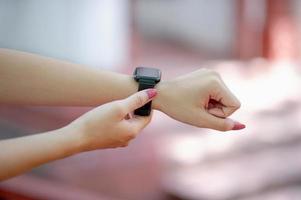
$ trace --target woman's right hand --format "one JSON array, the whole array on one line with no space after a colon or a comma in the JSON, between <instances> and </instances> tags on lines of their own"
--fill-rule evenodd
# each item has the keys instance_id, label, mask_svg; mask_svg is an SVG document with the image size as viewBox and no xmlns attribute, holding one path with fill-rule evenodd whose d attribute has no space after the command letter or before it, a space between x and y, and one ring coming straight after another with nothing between
<instances>
[{"instance_id":1,"label":"woman's right hand","mask_svg":"<svg viewBox=\"0 0 301 200\"><path fill-rule=\"evenodd\" d=\"M141 91L134 94L125 99L114 101L100 106L89 111L62 129L68 129L68 132L75 133L80 145L80 151L87 151L99 149L110 148L123 147L127 146L130 140L134 139L137 135L151 120L151 116L141 117L143 116L130 115L134 110L144 105L153 99L157 93L156 89L150 89Z\"/></svg>"}]
</instances>

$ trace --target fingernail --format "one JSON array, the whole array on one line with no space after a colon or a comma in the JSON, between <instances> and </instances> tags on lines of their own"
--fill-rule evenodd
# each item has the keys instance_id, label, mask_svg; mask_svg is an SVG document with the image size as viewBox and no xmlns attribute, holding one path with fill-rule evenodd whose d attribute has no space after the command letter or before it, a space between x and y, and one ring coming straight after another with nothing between
<instances>
[{"instance_id":1,"label":"fingernail","mask_svg":"<svg viewBox=\"0 0 301 200\"><path fill-rule=\"evenodd\" d=\"M146 92L148 96L149 99L151 99L157 95L157 90L155 89L148 89Z\"/></svg>"},{"instance_id":2,"label":"fingernail","mask_svg":"<svg viewBox=\"0 0 301 200\"><path fill-rule=\"evenodd\" d=\"M246 126L243 124L239 122L235 121L234 120L234 125L232 129L233 130L240 130L245 128Z\"/></svg>"}]
</instances>

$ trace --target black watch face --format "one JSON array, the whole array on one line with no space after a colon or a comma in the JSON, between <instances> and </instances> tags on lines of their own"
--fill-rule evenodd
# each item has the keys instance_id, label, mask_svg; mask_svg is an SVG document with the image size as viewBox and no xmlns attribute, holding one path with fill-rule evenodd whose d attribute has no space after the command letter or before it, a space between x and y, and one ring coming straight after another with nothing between
<instances>
[{"instance_id":1,"label":"black watch face","mask_svg":"<svg viewBox=\"0 0 301 200\"><path fill-rule=\"evenodd\" d=\"M135 74L136 78L149 78L153 79L157 81L160 81L161 77L161 73L160 70L154 68L138 67L137 66Z\"/></svg>"}]
</instances>

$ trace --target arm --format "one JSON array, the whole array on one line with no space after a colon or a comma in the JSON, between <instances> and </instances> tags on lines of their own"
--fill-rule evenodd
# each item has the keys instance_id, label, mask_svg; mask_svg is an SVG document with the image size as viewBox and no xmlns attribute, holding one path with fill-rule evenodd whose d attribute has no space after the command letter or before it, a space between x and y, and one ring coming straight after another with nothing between
<instances>
[{"instance_id":1,"label":"arm","mask_svg":"<svg viewBox=\"0 0 301 200\"><path fill-rule=\"evenodd\" d=\"M44 163L46 163L58 159L70 156L80 151L80 144L71 132L67 132L65 128L57 130L35 135L16 138L12 139L2 140L0 142L0 164L0 181L17 175L25 172Z\"/></svg>"},{"instance_id":2,"label":"arm","mask_svg":"<svg viewBox=\"0 0 301 200\"><path fill-rule=\"evenodd\" d=\"M218 74L210 70L202 69L169 81L164 81L157 86L157 90L150 90L146 93L142 91L134 94L126 99L112 102L93 109L65 127L54 131L32 136L0 141L0 181L19 174L39 165L80 152L98 149L125 146L149 123L151 117L129 117L131 112L149 101L158 93L153 102L154 108L160 110L176 120L196 126L224 131L241 129L245 126L228 118L226 118L240 107L240 103L224 84ZM128 96L136 91L137 86L130 76L107 72L99 71L64 62L19 52L7 50L0 50L0 103L15 104L48 105L96 105Z\"/></svg>"},{"instance_id":3,"label":"arm","mask_svg":"<svg viewBox=\"0 0 301 200\"><path fill-rule=\"evenodd\" d=\"M148 90L139 92L123 100L115 101L96 108L88 112L65 127L60 129L44 133L13 139L4 140L0 141L0 181L17 175L25 172L37 166L55 160L67 157L80 152L107 148L124 147L128 145L129 141L135 137L150 121L150 117L140 117L136 116L129 118L128 113L150 101L156 94L156 90Z\"/></svg>"},{"instance_id":4,"label":"arm","mask_svg":"<svg viewBox=\"0 0 301 200\"><path fill-rule=\"evenodd\" d=\"M5 104L49 105L84 106L95 106L118 99L124 98L137 91L137 83L133 80L131 76L112 72L99 70L84 66L44 57L28 53L4 49L0 49L0 103Z\"/></svg>"},{"instance_id":5,"label":"arm","mask_svg":"<svg viewBox=\"0 0 301 200\"><path fill-rule=\"evenodd\" d=\"M57 60L17 51L0 49L0 103L5 104L50 105L87 106L94 106L115 100L124 98L134 93L137 89L137 84L131 76L110 72L98 70ZM155 87L158 91L158 96L153 102L153 108L161 111L173 118L179 121L195 126L225 131L242 128L241 124L227 118L240 107L240 103L237 98L233 95L223 82L220 76L215 72L206 69L202 69L168 81L162 81Z\"/></svg>"}]
</instances>

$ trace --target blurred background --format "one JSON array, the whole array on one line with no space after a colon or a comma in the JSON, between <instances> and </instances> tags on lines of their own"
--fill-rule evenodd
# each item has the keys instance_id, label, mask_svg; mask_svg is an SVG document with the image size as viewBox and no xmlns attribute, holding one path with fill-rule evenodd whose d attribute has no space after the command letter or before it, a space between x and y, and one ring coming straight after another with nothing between
<instances>
[{"instance_id":1,"label":"blurred background","mask_svg":"<svg viewBox=\"0 0 301 200\"><path fill-rule=\"evenodd\" d=\"M241 131L224 133L192 127L175 121L160 112L155 113L153 121L129 147L121 149L105 150L84 153L38 167L23 175L0 183L0 199L74 199L184 200L301 200L301 96L300 83L301 69L300 65L301 41L301 1L297 0L164 0L51 0L0 0L0 47L20 50L83 64L93 67L131 74L135 67L140 65L161 68L165 80L205 67L214 69L220 73L226 83L242 102L242 107L233 117L245 123L248 127ZM0 139L12 138L55 129L65 125L91 108L63 107L27 107L0 105Z\"/></svg>"}]
</instances>

